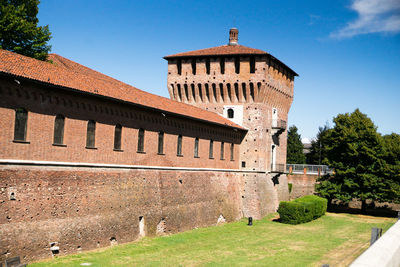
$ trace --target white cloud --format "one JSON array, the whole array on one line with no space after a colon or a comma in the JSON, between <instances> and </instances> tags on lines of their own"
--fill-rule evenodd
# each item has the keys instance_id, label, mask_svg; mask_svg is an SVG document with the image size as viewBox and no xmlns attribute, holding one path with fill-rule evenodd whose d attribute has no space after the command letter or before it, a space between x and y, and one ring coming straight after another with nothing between
<instances>
[{"instance_id":1,"label":"white cloud","mask_svg":"<svg viewBox=\"0 0 400 267\"><path fill-rule=\"evenodd\" d=\"M390 33L394 34L400 32L400 0L353 0L352 4L350 8L358 13L358 18L355 20L350 22L343 28L330 34L330 38L349 38L356 35L372 33Z\"/></svg>"}]
</instances>

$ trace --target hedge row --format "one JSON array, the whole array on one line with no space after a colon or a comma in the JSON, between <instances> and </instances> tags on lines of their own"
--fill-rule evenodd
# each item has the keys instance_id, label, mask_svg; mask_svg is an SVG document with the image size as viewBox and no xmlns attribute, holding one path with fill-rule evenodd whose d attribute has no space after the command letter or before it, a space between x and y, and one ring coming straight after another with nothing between
<instances>
[{"instance_id":1,"label":"hedge row","mask_svg":"<svg viewBox=\"0 0 400 267\"><path fill-rule=\"evenodd\" d=\"M290 201L281 201L278 210L280 217L281 222L289 224L298 224L308 222L320 217L324 215L327 209L327 199L323 198L313 195L309 195Z\"/></svg>"}]
</instances>

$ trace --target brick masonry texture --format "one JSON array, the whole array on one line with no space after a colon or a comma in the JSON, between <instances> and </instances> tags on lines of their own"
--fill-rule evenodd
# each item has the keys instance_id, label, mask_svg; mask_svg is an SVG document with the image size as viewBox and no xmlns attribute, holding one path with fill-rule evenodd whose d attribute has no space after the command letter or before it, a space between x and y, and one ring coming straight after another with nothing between
<instances>
[{"instance_id":1,"label":"brick masonry texture","mask_svg":"<svg viewBox=\"0 0 400 267\"><path fill-rule=\"evenodd\" d=\"M315 193L315 186L318 175L302 174L288 174L287 177L287 181L292 184L292 190L290 194L290 199L293 199L307 195L311 195Z\"/></svg>"},{"instance_id":2,"label":"brick masonry texture","mask_svg":"<svg viewBox=\"0 0 400 267\"><path fill-rule=\"evenodd\" d=\"M25 262L52 257L51 246L58 247L61 255L137 240L141 236L139 222L143 218L145 236L173 233L216 224L221 217L230 222L247 216L258 219L276 210L280 200L289 200L288 183L291 178L272 167L272 146L276 152L274 163L286 164L286 126L274 127L273 109L277 110L277 120L286 121L292 101L295 72L278 60L264 51L238 45L217 47L168 57L168 88L171 100L147 93L57 55L50 56L53 63L42 62L9 52L0 49L0 183L0 260L20 255ZM28 114L25 142L14 142L15 117L17 108L24 108ZM60 114L65 117L63 146L53 144L55 117ZM94 148L85 148L88 120L96 121ZM114 150L114 131L117 124L122 125L121 150ZM229 120L226 115L228 106L234 106L242 121ZM139 129L144 129L144 152L137 151ZM164 133L163 153L158 153L158 136L160 131ZM177 154L178 135L182 135L182 155ZM219 55L224 57L225 73L221 75ZM199 156L195 157L195 138L199 138ZM213 140L213 157L209 158L210 140ZM240 57L240 74L234 71ZM196 75L192 74L192 63L196 63ZM178 61L181 65L181 75L178 74ZM222 142L224 156L220 156ZM231 160L231 143L234 149ZM207 75L208 61L211 69Z\"/></svg>"},{"instance_id":3,"label":"brick masonry texture","mask_svg":"<svg viewBox=\"0 0 400 267\"><path fill-rule=\"evenodd\" d=\"M60 248L60 255L101 247L109 246L112 238L121 243L136 240L139 236L139 216L143 216L145 221L145 235L155 236L157 225L163 218L166 223L166 233L172 233L209 225L215 225L220 214L228 221L236 220L242 217L240 189L241 178L237 173L153 170L116 170L83 168L15 166L1 166L0 171L0 201L1 205L0 228L0 260L19 255L26 261L51 257L50 242L56 242ZM15 200L10 200L10 192L14 192Z\"/></svg>"}]
</instances>

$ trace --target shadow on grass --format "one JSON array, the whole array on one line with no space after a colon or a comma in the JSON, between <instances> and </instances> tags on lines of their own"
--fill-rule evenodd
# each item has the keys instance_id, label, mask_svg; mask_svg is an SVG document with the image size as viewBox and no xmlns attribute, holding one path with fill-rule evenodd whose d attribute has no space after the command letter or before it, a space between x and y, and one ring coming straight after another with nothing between
<instances>
[{"instance_id":1,"label":"shadow on grass","mask_svg":"<svg viewBox=\"0 0 400 267\"><path fill-rule=\"evenodd\" d=\"M396 218L398 215L398 211L392 209L388 207L370 207L372 206L367 207L367 211L364 213L361 212L361 209L349 207L348 205L336 204L331 204L329 208L328 207L328 212L339 213L359 214L372 216L379 217L389 217Z\"/></svg>"}]
</instances>

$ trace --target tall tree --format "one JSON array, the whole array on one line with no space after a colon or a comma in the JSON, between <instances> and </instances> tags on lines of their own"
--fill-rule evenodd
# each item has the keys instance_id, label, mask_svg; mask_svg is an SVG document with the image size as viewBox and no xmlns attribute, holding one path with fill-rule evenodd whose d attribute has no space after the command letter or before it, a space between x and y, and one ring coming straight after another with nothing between
<instances>
[{"instance_id":1,"label":"tall tree","mask_svg":"<svg viewBox=\"0 0 400 267\"><path fill-rule=\"evenodd\" d=\"M333 177L325 176L320 179L320 184L316 187L318 191L324 194L331 194L331 199L334 198L347 202L354 198L359 199L362 203L362 212L366 212L366 200L383 201L391 200L392 194L392 185L385 179L386 163L384 159L385 152L383 146L383 141L374 124L367 116L357 109L352 113L340 114L334 118L335 126L327 132L327 163L336 170Z\"/></svg>"},{"instance_id":2,"label":"tall tree","mask_svg":"<svg viewBox=\"0 0 400 267\"><path fill-rule=\"evenodd\" d=\"M327 122L324 127L319 127L319 130L315 139L311 141L311 146L310 151L307 155L306 158L306 162L309 164L318 164L318 165L326 163L327 157L326 149L328 145L326 137L329 129L331 128Z\"/></svg>"},{"instance_id":3,"label":"tall tree","mask_svg":"<svg viewBox=\"0 0 400 267\"><path fill-rule=\"evenodd\" d=\"M293 126L289 127L289 129L287 135L287 162L293 164L304 164L306 159L304 154L303 153L303 145L301 141L301 137L299 133L296 131L298 131L297 127L293 125Z\"/></svg>"},{"instance_id":4,"label":"tall tree","mask_svg":"<svg viewBox=\"0 0 400 267\"><path fill-rule=\"evenodd\" d=\"M46 44L51 39L51 34L49 30L48 25L44 26L38 26L38 17L37 19L39 0L0 0L0 48L14 52L41 60L46 60L51 47L52 46Z\"/></svg>"}]
</instances>

